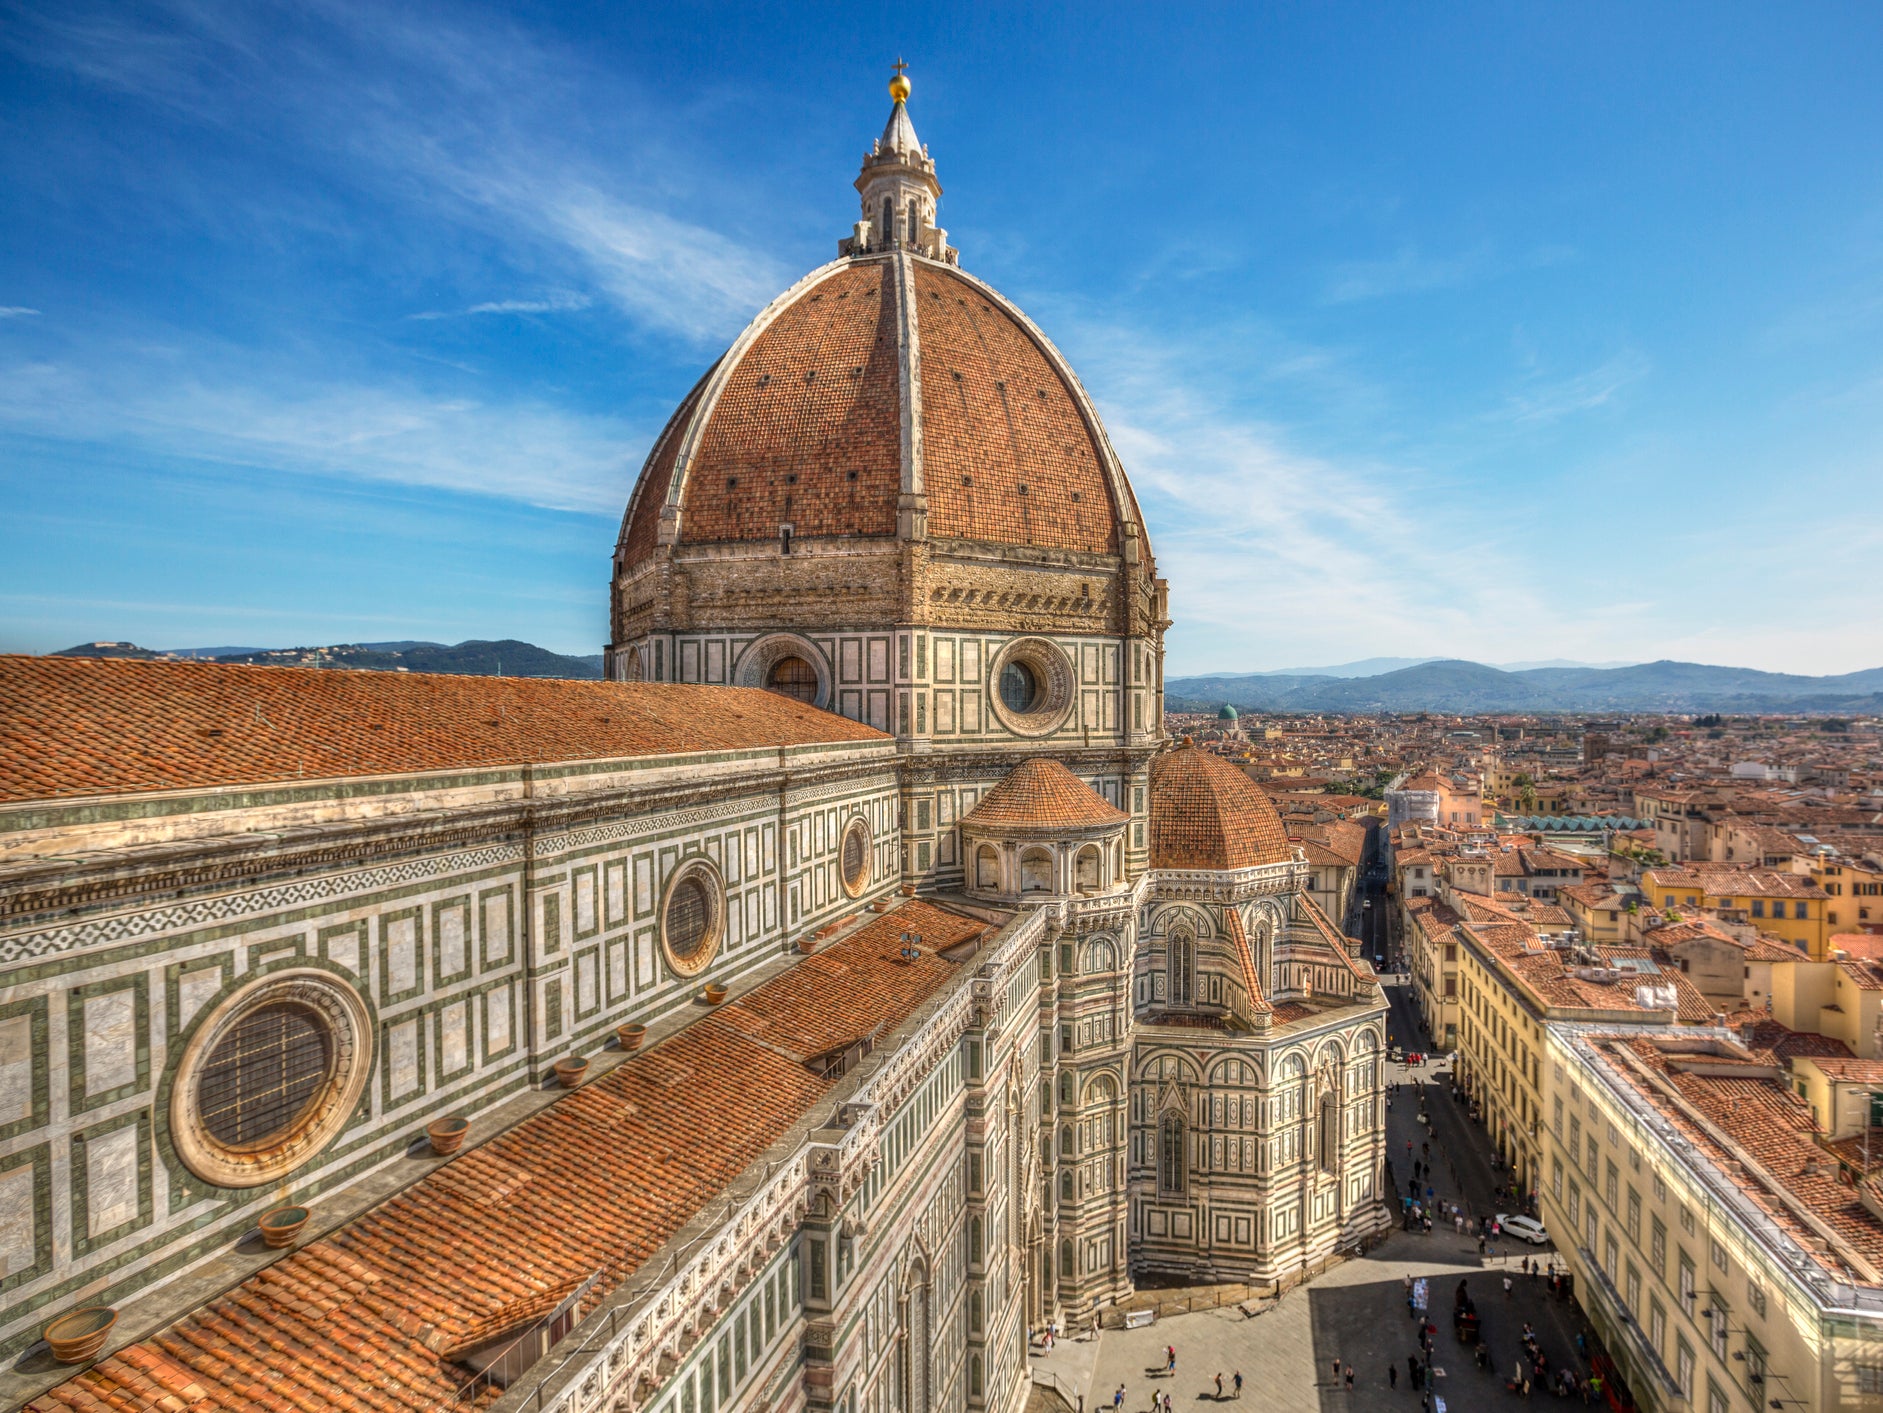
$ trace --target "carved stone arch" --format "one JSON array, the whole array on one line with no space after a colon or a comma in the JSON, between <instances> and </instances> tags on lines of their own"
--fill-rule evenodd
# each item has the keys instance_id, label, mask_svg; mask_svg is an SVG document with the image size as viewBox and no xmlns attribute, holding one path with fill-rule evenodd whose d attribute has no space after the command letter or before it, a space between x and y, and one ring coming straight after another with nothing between
<instances>
[{"instance_id":1,"label":"carved stone arch","mask_svg":"<svg viewBox=\"0 0 1883 1413\"><path fill-rule=\"evenodd\" d=\"M1082 1090L1082 1102L1115 1102L1119 1096L1119 1087L1117 1079L1108 1071L1100 1071L1087 1080Z\"/></svg>"},{"instance_id":2,"label":"carved stone arch","mask_svg":"<svg viewBox=\"0 0 1883 1413\"><path fill-rule=\"evenodd\" d=\"M1151 913L1143 930L1145 935L1153 937L1167 936L1175 927L1183 926L1197 939L1214 938L1219 930L1211 913L1206 909L1187 903L1168 903L1159 906Z\"/></svg>"},{"instance_id":3,"label":"carved stone arch","mask_svg":"<svg viewBox=\"0 0 1883 1413\"><path fill-rule=\"evenodd\" d=\"M1211 1087L1248 1084L1259 1086L1263 1083L1263 1065L1255 1056L1238 1054L1222 1057L1211 1069L1209 1081ZM1247 1081L1240 1077L1240 1067L1246 1067L1251 1073Z\"/></svg>"},{"instance_id":4,"label":"carved stone arch","mask_svg":"<svg viewBox=\"0 0 1883 1413\"><path fill-rule=\"evenodd\" d=\"M1089 939L1084 946L1081 973L1111 972L1117 970L1118 944L1109 934L1098 934Z\"/></svg>"},{"instance_id":5,"label":"carved stone arch","mask_svg":"<svg viewBox=\"0 0 1883 1413\"><path fill-rule=\"evenodd\" d=\"M735 685L759 688L771 688L773 672L789 660L796 659L810 668L816 677L815 696L811 704L828 710L832 701L830 665L823 652L807 638L789 632L777 632L760 637L746 647L735 664L731 680Z\"/></svg>"}]
</instances>

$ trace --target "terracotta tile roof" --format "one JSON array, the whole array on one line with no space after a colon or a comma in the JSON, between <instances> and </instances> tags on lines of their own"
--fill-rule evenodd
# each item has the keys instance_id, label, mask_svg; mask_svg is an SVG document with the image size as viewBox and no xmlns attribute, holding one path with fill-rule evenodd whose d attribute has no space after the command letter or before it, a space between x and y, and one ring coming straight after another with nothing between
<instances>
[{"instance_id":1,"label":"terracotta tile roof","mask_svg":"<svg viewBox=\"0 0 1883 1413\"><path fill-rule=\"evenodd\" d=\"M470 1375L441 1354L488 1333L514 1327L517 1313L555 1308L550 1297L601 1270L590 1307L637 1269L831 1089L804 1062L900 1022L958 974L959 966L927 952L913 964L897 958L900 932L913 929L938 950L979 935L985 923L912 900L582 1088L508 1132L459 1157L359 1219L283 1258L157 1335L118 1352L28 1404L33 1411L153 1408L140 1391L155 1360L203 1390L192 1413L244 1413L257 1409L420 1410L449 1397Z\"/></svg>"},{"instance_id":2,"label":"terracotta tile roof","mask_svg":"<svg viewBox=\"0 0 1883 1413\"><path fill-rule=\"evenodd\" d=\"M894 535L901 482L901 398L894 291L886 261L845 265L797 296L752 343L731 373L698 438L682 490L681 541L689 543L777 539L780 523L791 523L797 536Z\"/></svg>"},{"instance_id":3,"label":"terracotta tile roof","mask_svg":"<svg viewBox=\"0 0 1883 1413\"><path fill-rule=\"evenodd\" d=\"M1807 1105L1781 1082L1768 1078L1717 1077L1675 1068L1651 1039L1637 1038L1624 1044L1663 1079L1710 1125L1760 1164L1778 1185L1827 1226L1858 1255L1873 1265L1883 1262L1883 1225L1862 1206L1855 1191L1838 1182L1836 1163L1825 1161ZM1833 1252L1822 1251L1816 1233L1761 1182L1748 1176L1734 1184L1803 1247L1812 1258L1837 1275L1846 1275ZM1734 1156L1700 1125L1625 1068L1618 1069L1626 1081L1729 1174L1734 1172Z\"/></svg>"},{"instance_id":4,"label":"terracotta tile roof","mask_svg":"<svg viewBox=\"0 0 1883 1413\"><path fill-rule=\"evenodd\" d=\"M1781 1060L1799 1056L1819 1058L1849 1058L1854 1054L1844 1041L1814 1033L1791 1030L1765 1011L1739 1010L1728 1014L1724 1024L1740 1035L1743 1044L1750 1050L1768 1053Z\"/></svg>"},{"instance_id":5,"label":"terracotta tile roof","mask_svg":"<svg viewBox=\"0 0 1883 1413\"><path fill-rule=\"evenodd\" d=\"M1310 862L1323 865L1358 867L1364 855L1367 835L1365 826L1349 821L1331 821L1323 824L1287 823L1290 840L1302 844Z\"/></svg>"},{"instance_id":6,"label":"terracotta tile roof","mask_svg":"<svg viewBox=\"0 0 1883 1413\"><path fill-rule=\"evenodd\" d=\"M1013 768L961 821L988 831L1011 830L1034 832L1059 828L1083 829L1124 824L1130 816L1110 805L1057 760L1034 757Z\"/></svg>"},{"instance_id":7,"label":"terracotta tile roof","mask_svg":"<svg viewBox=\"0 0 1883 1413\"><path fill-rule=\"evenodd\" d=\"M1266 997L1255 968L1252 953L1240 913L1236 908L1225 910L1226 930L1237 959L1246 994L1249 1011L1253 1015L1272 1015L1273 1008Z\"/></svg>"},{"instance_id":8,"label":"terracotta tile roof","mask_svg":"<svg viewBox=\"0 0 1883 1413\"><path fill-rule=\"evenodd\" d=\"M1868 959L1855 959L1835 963L1839 971L1847 977L1859 990L1883 990L1883 963Z\"/></svg>"},{"instance_id":9,"label":"terracotta tile roof","mask_svg":"<svg viewBox=\"0 0 1883 1413\"><path fill-rule=\"evenodd\" d=\"M1883 1083L1883 1060L1825 1057L1812 1060L1817 1068L1828 1077L1845 1082L1872 1084Z\"/></svg>"},{"instance_id":10,"label":"terracotta tile roof","mask_svg":"<svg viewBox=\"0 0 1883 1413\"><path fill-rule=\"evenodd\" d=\"M887 739L869 727L759 689L648 683L617 683L229 665L194 662L0 655L0 802L475 767Z\"/></svg>"},{"instance_id":11,"label":"terracotta tile roof","mask_svg":"<svg viewBox=\"0 0 1883 1413\"><path fill-rule=\"evenodd\" d=\"M922 364L921 391L925 481L931 535L1103 553L1118 551L1117 519L1098 447L1065 379L1024 327L958 274L942 267L917 264L914 273Z\"/></svg>"},{"instance_id":12,"label":"terracotta tile roof","mask_svg":"<svg viewBox=\"0 0 1883 1413\"><path fill-rule=\"evenodd\" d=\"M1771 896L1801 898L1824 898L1828 896L1808 875L1736 865L1697 862L1682 867L1658 868L1645 871L1643 875L1644 892L1668 889L1687 889L1711 896Z\"/></svg>"},{"instance_id":13,"label":"terracotta tile roof","mask_svg":"<svg viewBox=\"0 0 1883 1413\"><path fill-rule=\"evenodd\" d=\"M1154 758L1151 765L1150 825L1152 867L1179 869L1235 869L1290 860L1293 854L1283 825L1267 795L1241 771L1188 743Z\"/></svg>"}]
</instances>

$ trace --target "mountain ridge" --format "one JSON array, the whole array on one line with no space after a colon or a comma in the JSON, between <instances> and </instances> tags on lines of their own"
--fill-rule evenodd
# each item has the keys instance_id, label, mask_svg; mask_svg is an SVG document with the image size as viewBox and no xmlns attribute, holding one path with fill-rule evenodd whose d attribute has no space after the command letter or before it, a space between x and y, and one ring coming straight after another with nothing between
<instances>
[{"instance_id":1,"label":"mountain ridge","mask_svg":"<svg viewBox=\"0 0 1883 1413\"><path fill-rule=\"evenodd\" d=\"M1536 667L1512 671L1460 659L1436 659L1365 677L1216 674L1170 678L1165 683L1167 704L1174 710L1214 709L1226 703L1240 710L1364 714L1411 711L1471 712L1734 711L1745 713L1825 712L1872 713L1883 711L1883 667L1819 677L1666 660L1615 667Z\"/></svg>"},{"instance_id":2,"label":"mountain ridge","mask_svg":"<svg viewBox=\"0 0 1883 1413\"><path fill-rule=\"evenodd\" d=\"M226 664L292 666L435 673L450 675L500 675L516 677L600 680L602 673L602 655L576 656L560 654L520 640L467 640L453 646L416 640L267 649L240 648L225 653L207 649L148 650L130 642L99 641L61 650L53 656L93 656L161 660L208 660Z\"/></svg>"}]
</instances>

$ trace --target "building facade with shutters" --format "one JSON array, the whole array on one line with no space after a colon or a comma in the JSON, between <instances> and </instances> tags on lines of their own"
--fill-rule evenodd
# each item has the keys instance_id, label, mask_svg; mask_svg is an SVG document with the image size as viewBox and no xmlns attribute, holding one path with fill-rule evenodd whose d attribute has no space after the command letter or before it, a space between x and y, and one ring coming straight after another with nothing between
<instances>
[{"instance_id":1,"label":"building facade with shutters","mask_svg":"<svg viewBox=\"0 0 1883 1413\"><path fill-rule=\"evenodd\" d=\"M1100 1316L1140 1280L1275 1280L1383 1228L1383 994L1309 892L1310 864L1247 776L1161 730L1165 591L1127 478L1079 381L1037 326L962 268L935 221L940 188L896 82L891 119L857 179L863 213L838 256L769 305L689 394L654 446L628 505L613 565L607 682L573 683L73 659L0 660L11 766L0 806L0 1340L11 1362L0 1392L43 1411L158 1390L237 1406L287 1387L312 1400L358 1386L401 1408L919 1410L1022 1407L1029 1328ZM73 1381L34 1346L48 1319L101 1304L117 1312L99 1361ZM287 1208L308 1222L286 1254L257 1240L257 1221Z\"/></svg>"}]
</instances>

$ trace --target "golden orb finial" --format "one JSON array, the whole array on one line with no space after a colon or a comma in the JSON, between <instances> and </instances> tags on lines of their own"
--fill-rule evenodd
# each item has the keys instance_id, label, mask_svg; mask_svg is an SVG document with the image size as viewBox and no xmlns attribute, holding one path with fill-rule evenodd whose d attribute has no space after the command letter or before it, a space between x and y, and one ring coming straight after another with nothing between
<instances>
[{"instance_id":1,"label":"golden orb finial","mask_svg":"<svg viewBox=\"0 0 1883 1413\"><path fill-rule=\"evenodd\" d=\"M893 100L899 103L906 102L911 92L911 85L906 75L907 64L899 57L893 67L895 72L887 88Z\"/></svg>"}]
</instances>

